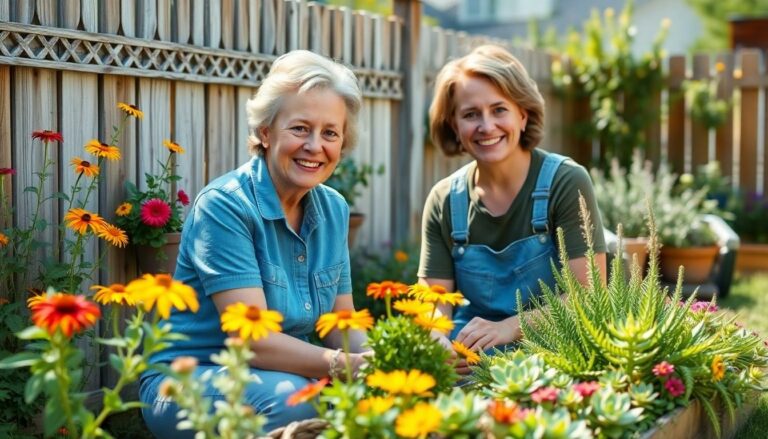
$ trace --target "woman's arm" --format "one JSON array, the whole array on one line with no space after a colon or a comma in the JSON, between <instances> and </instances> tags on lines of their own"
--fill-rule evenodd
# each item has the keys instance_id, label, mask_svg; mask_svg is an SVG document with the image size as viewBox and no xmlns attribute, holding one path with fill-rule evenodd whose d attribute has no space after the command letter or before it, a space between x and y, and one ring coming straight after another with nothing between
<instances>
[{"instance_id":1,"label":"woman's arm","mask_svg":"<svg viewBox=\"0 0 768 439\"><path fill-rule=\"evenodd\" d=\"M332 358L335 354L335 349L329 349L313 345L283 333L273 333L264 339L250 342L251 348L257 356L250 361L251 366L262 369L283 371L311 378L319 378L328 376ZM220 292L211 296L219 312L223 313L227 306L239 302L249 305L257 306L262 309L267 309L266 299L262 287L232 289ZM363 361L361 354L351 354L350 358L355 370ZM345 365L345 356L341 355L337 360L340 368ZM237 336L237 332L230 332L229 336ZM337 298L336 306L342 306Z\"/></svg>"}]
</instances>

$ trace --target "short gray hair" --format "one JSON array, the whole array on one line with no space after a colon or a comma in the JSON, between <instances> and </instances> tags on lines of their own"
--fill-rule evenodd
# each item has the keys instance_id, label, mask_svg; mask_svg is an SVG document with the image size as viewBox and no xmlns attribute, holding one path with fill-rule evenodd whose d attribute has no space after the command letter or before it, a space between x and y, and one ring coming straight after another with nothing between
<instances>
[{"instance_id":1,"label":"short gray hair","mask_svg":"<svg viewBox=\"0 0 768 439\"><path fill-rule=\"evenodd\" d=\"M358 116L362 103L362 94L357 79L351 70L344 65L322 56L305 50L294 50L279 57L274 61L267 76L252 99L248 100L246 106L247 120L250 133L249 138L249 149L252 154L262 154L264 150L259 134L259 128L271 126L281 108L284 96L291 93L301 94L318 87L326 88L335 91L343 100L348 111L344 127L342 151L353 148L358 142Z\"/></svg>"}]
</instances>

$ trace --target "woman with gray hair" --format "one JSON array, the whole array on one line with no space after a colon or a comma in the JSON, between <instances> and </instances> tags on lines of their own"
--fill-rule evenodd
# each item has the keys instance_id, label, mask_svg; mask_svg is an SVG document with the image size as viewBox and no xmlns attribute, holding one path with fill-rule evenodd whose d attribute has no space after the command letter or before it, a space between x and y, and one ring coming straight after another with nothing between
<instances>
[{"instance_id":1,"label":"woman with gray hair","mask_svg":"<svg viewBox=\"0 0 768 439\"><path fill-rule=\"evenodd\" d=\"M343 154L357 142L357 121L362 99L357 80L349 69L317 54L301 50L278 57L254 98L248 101L246 109L251 136L248 144L254 156L248 163L208 184L198 195L184 225L175 278L194 288L201 306L197 314L174 310L168 320L176 331L188 337L151 358L153 363L168 363L181 356L195 357L199 365L195 373L224 373L209 357L222 349L229 334L222 331L219 318L227 306L238 303L279 312L283 315L282 332L250 343L256 355L249 365L261 382L247 384L245 399L257 412L267 416L266 431L316 414L309 404L287 407L286 398L317 378L336 375L346 367L344 355L339 355L341 335L332 332L321 347L308 342L320 314L353 309L349 254L346 240L350 208L337 192L321 184L331 175ZM142 412L149 428L158 438L192 436L192 432L176 431L178 407L158 392L164 376L153 369L142 376L140 398L147 405ZM355 371L366 361L361 353L365 334L353 331L351 365ZM224 397L209 384L207 395L215 399Z\"/></svg>"}]
</instances>

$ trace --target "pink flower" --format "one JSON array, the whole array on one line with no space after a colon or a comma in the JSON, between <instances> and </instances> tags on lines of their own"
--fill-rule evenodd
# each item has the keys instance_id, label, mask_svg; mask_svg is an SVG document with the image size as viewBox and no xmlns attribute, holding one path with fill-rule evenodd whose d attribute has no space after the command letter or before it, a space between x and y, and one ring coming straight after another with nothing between
<instances>
[{"instance_id":1,"label":"pink flower","mask_svg":"<svg viewBox=\"0 0 768 439\"><path fill-rule=\"evenodd\" d=\"M695 312L704 311L710 312L714 312L718 311L717 305L713 305L709 302L703 301L697 301L691 305L691 311Z\"/></svg>"},{"instance_id":2,"label":"pink flower","mask_svg":"<svg viewBox=\"0 0 768 439\"><path fill-rule=\"evenodd\" d=\"M179 190L177 193L177 197L179 202L184 206L185 206L189 205L190 201L188 194L186 194L183 190Z\"/></svg>"},{"instance_id":3,"label":"pink flower","mask_svg":"<svg viewBox=\"0 0 768 439\"><path fill-rule=\"evenodd\" d=\"M676 378L669 378L664 385L664 386L669 393L672 397L677 397L685 393L685 387L683 383L680 379Z\"/></svg>"},{"instance_id":4,"label":"pink flower","mask_svg":"<svg viewBox=\"0 0 768 439\"><path fill-rule=\"evenodd\" d=\"M674 365L671 364L666 361L662 361L662 362L654 366L652 370L653 374L658 377L665 376L669 375L673 373L675 369Z\"/></svg>"},{"instance_id":5,"label":"pink flower","mask_svg":"<svg viewBox=\"0 0 768 439\"><path fill-rule=\"evenodd\" d=\"M531 399L535 402L539 404L546 402L554 402L557 400L558 392L559 392L557 388L549 386L537 390L531 394Z\"/></svg>"},{"instance_id":6,"label":"pink flower","mask_svg":"<svg viewBox=\"0 0 768 439\"><path fill-rule=\"evenodd\" d=\"M574 385L572 388L584 398L591 396L595 392L600 389L600 384L595 381L591 381L587 382L582 382Z\"/></svg>"},{"instance_id":7,"label":"pink flower","mask_svg":"<svg viewBox=\"0 0 768 439\"><path fill-rule=\"evenodd\" d=\"M171 216L171 207L165 202L158 198L154 198L147 201L142 204L140 213L141 221L145 224L151 227L162 227L166 225Z\"/></svg>"},{"instance_id":8,"label":"pink flower","mask_svg":"<svg viewBox=\"0 0 768 439\"><path fill-rule=\"evenodd\" d=\"M0 168L0 175L12 175L16 174L16 171L12 168Z\"/></svg>"}]
</instances>

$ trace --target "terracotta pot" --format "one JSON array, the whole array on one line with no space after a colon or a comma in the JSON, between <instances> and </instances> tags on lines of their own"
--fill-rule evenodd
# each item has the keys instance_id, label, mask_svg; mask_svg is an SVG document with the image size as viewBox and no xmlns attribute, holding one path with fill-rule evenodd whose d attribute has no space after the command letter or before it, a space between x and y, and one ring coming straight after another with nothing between
<instances>
[{"instance_id":1,"label":"terracotta pot","mask_svg":"<svg viewBox=\"0 0 768 439\"><path fill-rule=\"evenodd\" d=\"M641 273L644 273L647 261L648 251L647 244L648 246L648 239L644 237L638 237L634 238L624 238L623 240L624 250L629 269L635 256L641 269Z\"/></svg>"},{"instance_id":2,"label":"terracotta pot","mask_svg":"<svg viewBox=\"0 0 768 439\"><path fill-rule=\"evenodd\" d=\"M361 213L350 213L349 225L348 236L348 245L350 249L353 247L357 234L365 219L365 215Z\"/></svg>"},{"instance_id":3,"label":"terracotta pot","mask_svg":"<svg viewBox=\"0 0 768 439\"><path fill-rule=\"evenodd\" d=\"M761 272L768 273L768 244L741 243L737 253L736 266L736 270L744 274Z\"/></svg>"},{"instance_id":4,"label":"terracotta pot","mask_svg":"<svg viewBox=\"0 0 768 439\"><path fill-rule=\"evenodd\" d=\"M679 267L684 266L684 283L700 285L709 281L712 270L719 247L713 245L706 247L686 247L682 248L672 247L662 247L660 254L660 267L661 273L664 279L673 283L677 281Z\"/></svg>"},{"instance_id":5,"label":"terracotta pot","mask_svg":"<svg viewBox=\"0 0 768 439\"><path fill-rule=\"evenodd\" d=\"M175 271L181 236L181 232L174 232L165 234L166 241L165 245L159 248L144 245L135 247L138 267L142 274L150 274L167 273L172 275Z\"/></svg>"}]
</instances>

